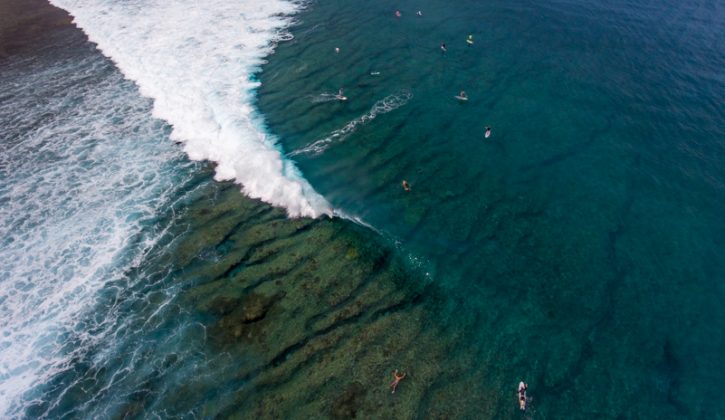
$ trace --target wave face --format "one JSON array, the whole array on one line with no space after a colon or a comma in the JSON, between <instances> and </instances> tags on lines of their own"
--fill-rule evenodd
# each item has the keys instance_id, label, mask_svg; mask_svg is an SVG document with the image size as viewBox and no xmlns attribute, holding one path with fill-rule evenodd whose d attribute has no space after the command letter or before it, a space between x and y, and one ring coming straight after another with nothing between
<instances>
[{"instance_id":1,"label":"wave face","mask_svg":"<svg viewBox=\"0 0 725 420\"><path fill-rule=\"evenodd\" d=\"M102 52L113 60L126 77L136 82L142 94L154 99L153 115L170 123L173 127L171 138L182 143L187 154L192 160L208 160L216 162L216 180L234 180L242 185L245 195L285 208L291 217L331 214L330 206L307 182L293 163L285 159L276 144L276 139L267 133L263 120L252 104L255 90L259 85L253 76L264 62L264 57L272 53L275 43L291 36L283 30L292 22L289 16L301 9L299 4L278 0L216 0L208 2L186 1L145 1L123 2L103 0L80 1L74 0L51 0L53 4L70 11L77 23Z\"/></svg>"}]
</instances>

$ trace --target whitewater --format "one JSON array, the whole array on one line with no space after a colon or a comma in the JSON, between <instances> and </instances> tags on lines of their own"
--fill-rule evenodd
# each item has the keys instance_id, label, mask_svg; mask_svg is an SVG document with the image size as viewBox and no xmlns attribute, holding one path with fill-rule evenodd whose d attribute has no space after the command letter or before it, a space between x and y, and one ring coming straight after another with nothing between
<instances>
[{"instance_id":1,"label":"whitewater","mask_svg":"<svg viewBox=\"0 0 725 420\"><path fill-rule=\"evenodd\" d=\"M53 4L66 10L74 17L74 21L100 50L114 62L126 77L137 84L141 94L154 100L153 115L170 123L173 127L171 139L183 143L185 151L192 160L208 160L216 163L216 180L233 180L241 184L246 195L286 209L290 217L330 215L333 211L325 199L314 190L291 161L285 159L274 136L269 134L262 118L253 105L255 90L260 84L254 76L264 62L264 57L272 53L277 42L291 39L291 35L284 30L293 22L292 16L302 8L302 4L279 0L261 1L242 0L230 1L153 1L123 2L104 0L85 1L71 0L51 0Z\"/></svg>"},{"instance_id":2,"label":"whitewater","mask_svg":"<svg viewBox=\"0 0 725 420\"><path fill-rule=\"evenodd\" d=\"M3 97L13 99L0 102L0 202L0 357L0 415L5 418L21 417L25 406L36 397L33 389L46 383L55 375L72 368L73 360L108 334L114 322L114 316L92 318L94 322L84 321L84 315L95 308L98 291L111 282L121 287L128 282L127 271L139 265L161 235L163 227L157 224L158 214L179 199L178 189L189 182L195 168L173 144L161 142L165 132L164 123L149 117L150 108L147 100L143 100L130 82L126 81L97 53L79 57L71 51L71 56L29 64L23 62L6 64L0 76Z\"/></svg>"},{"instance_id":3,"label":"whitewater","mask_svg":"<svg viewBox=\"0 0 725 420\"><path fill-rule=\"evenodd\" d=\"M128 2L55 0L51 2L71 13L76 23L123 74L109 70L109 63L98 54L76 56L61 43L57 60L2 68L2 94L14 100L0 102L0 180L0 314L0 415L19 418L53 376L73 368L73 361L114 333L117 326L113 307L102 316L88 316L99 303L99 292L110 285L118 291L131 287L127 273L139 266L164 232L157 219L189 190L199 166L185 159L183 152L168 139L180 142L189 159L214 161L216 180L235 180L246 195L286 209L289 217L313 217L334 213L324 198L314 191L291 161L286 160L253 104L258 83L254 76L279 41L291 38L285 31L302 5L284 1L210 1L203 5L190 1L169 3L161 1Z\"/></svg>"}]
</instances>

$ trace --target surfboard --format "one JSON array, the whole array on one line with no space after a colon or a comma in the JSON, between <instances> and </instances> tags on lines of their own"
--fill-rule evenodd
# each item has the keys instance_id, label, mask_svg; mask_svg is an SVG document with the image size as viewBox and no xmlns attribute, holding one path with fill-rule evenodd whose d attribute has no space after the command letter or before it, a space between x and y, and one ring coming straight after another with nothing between
<instances>
[{"instance_id":1,"label":"surfboard","mask_svg":"<svg viewBox=\"0 0 725 420\"><path fill-rule=\"evenodd\" d=\"M526 410L526 404L527 400L526 391L526 386L525 384L522 380L519 384L518 389L518 398L520 409L522 411ZM523 395L523 398L520 397Z\"/></svg>"},{"instance_id":2,"label":"surfboard","mask_svg":"<svg viewBox=\"0 0 725 420\"><path fill-rule=\"evenodd\" d=\"M338 95L335 95L335 98L342 101L346 101L347 99L347 97Z\"/></svg>"},{"instance_id":3,"label":"surfboard","mask_svg":"<svg viewBox=\"0 0 725 420\"><path fill-rule=\"evenodd\" d=\"M485 134L485 138L489 138L491 136L491 132L490 131L486 131Z\"/></svg>"},{"instance_id":4,"label":"surfboard","mask_svg":"<svg viewBox=\"0 0 725 420\"><path fill-rule=\"evenodd\" d=\"M457 96L455 96L455 98L461 101L467 101L468 99L467 97Z\"/></svg>"},{"instance_id":5,"label":"surfboard","mask_svg":"<svg viewBox=\"0 0 725 420\"><path fill-rule=\"evenodd\" d=\"M465 41L470 45L473 45L474 43L474 41L469 39Z\"/></svg>"}]
</instances>

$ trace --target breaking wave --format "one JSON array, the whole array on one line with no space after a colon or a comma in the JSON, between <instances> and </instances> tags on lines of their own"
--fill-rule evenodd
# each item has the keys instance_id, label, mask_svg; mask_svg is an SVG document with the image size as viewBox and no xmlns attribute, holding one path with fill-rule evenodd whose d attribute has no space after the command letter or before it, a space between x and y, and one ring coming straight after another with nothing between
<instances>
[{"instance_id":1,"label":"breaking wave","mask_svg":"<svg viewBox=\"0 0 725 420\"><path fill-rule=\"evenodd\" d=\"M236 180L246 195L285 208L291 217L331 214L330 205L308 183L294 164L283 157L275 137L269 134L262 118L253 105L255 91L259 84L253 76L264 62L264 57L272 53L276 42L292 39L286 29L292 22L290 16L300 10L302 4L284 0L219 0L200 2L193 0L169 1L51 0L54 4L69 11L79 26L106 56L111 58L127 78L136 82L142 94L154 100L153 115L170 123L173 127L171 138L182 143L187 154L192 160L207 160L216 162L216 180Z\"/></svg>"}]
</instances>

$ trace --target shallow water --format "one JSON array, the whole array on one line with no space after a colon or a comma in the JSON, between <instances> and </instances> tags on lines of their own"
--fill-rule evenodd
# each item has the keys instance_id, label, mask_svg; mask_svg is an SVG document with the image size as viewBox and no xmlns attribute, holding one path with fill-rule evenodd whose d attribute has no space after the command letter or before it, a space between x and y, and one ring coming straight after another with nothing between
<instances>
[{"instance_id":1,"label":"shallow water","mask_svg":"<svg viewBox=\"0 0 725 420\"><path fill-rule=\"evenodd\" d=\"M243 197L234 183L213 181L215 167L186 160L170 126L152 116L153 104L60 15L35 21L35 43L0 57L3 200L2 278L3 352L0 361L0 408L7 417L80 417L510 418L520 416L514 391L520 379L529 382L529 418L717 418L725 414L716 386L721 382L723 273L723 122L722 35L723 11L717 4L701 3L654 8L644 3L463 3L454 9L440 0L401 4L402 19L395 19L390 3L339 1L310 3L290 29L295 39L281 44L262 69L258 105L289 158L296 162L310 185L338 211L352 219L287 219L285 210ZM408 373L394 396L387 389L393 368ZM323 100L344 86L347 102ZM463 105L452 97L464 89L471 99ZM493 137L483 140L483 126L492 125ZM404 178L413 186L408 194L399 185ZM469 32L475 36L474 46L464 44Z\"/></svg>"}]
</instances>

